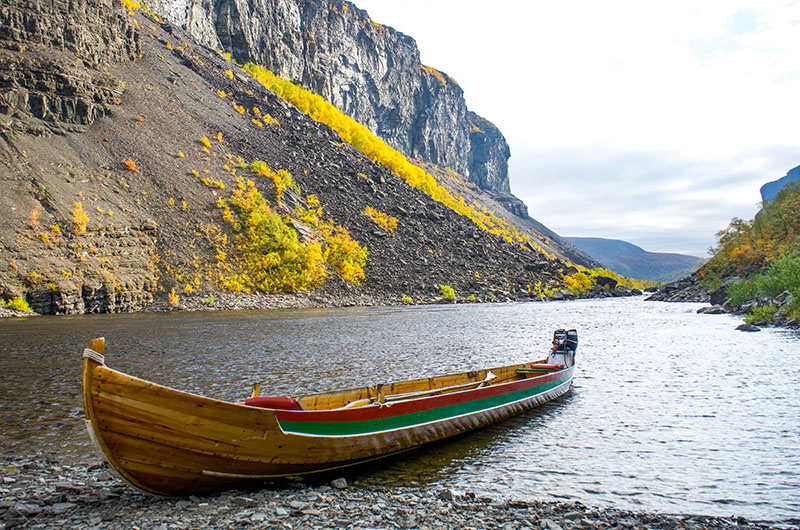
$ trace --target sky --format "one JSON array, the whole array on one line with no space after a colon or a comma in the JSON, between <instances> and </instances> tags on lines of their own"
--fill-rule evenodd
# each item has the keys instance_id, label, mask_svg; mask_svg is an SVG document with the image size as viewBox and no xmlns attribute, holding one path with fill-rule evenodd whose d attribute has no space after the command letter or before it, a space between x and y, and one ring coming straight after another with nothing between
<instances>
[{"instance_id":1,"label":"sky","mask_svg":"<svg viewBox=\"0 0 800 530\"><path fill-rule=\"evenodd\" d=\"M736 217L750 220L759 208L761 184L780 178L800 162L800 1L673 0L669 2L572 0L497 0L487 3L468 0L354 0L374 20L415 38L423 63L446 72L463 88L468 108L493 122L503 133L511 149L509 169L512 192L526 202L531 216L563 236L591 236L625 240L655 252L675 252L704 257L716 241L715 234Z\"/></svg>"}]
</instances>

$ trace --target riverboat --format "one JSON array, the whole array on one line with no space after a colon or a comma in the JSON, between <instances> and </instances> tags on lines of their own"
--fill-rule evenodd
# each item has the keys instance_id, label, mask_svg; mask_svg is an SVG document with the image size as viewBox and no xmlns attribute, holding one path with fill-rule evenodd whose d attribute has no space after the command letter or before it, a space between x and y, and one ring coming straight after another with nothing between
<instances>
[{"instance_id":1,"label":"riverboat","mask_svg":"<svg viewBox=\"0 0 800 530\"><path fill-rule=\"evenodd\" d=\"M577 340L576 330L557 330L554 335L554 345L547 358L521 364L298 397L261 397L257 383L250 397L242 403L227 402L179 391L118 372L104 365L105 339L94 339L83 352L83 396L86 425L91 438L111 468L130 484L146 492L166 496L180 496L217 491L251 482L327 472L385 457L494 423L561 396L571 389Z\"/></svg>"}]
</instances>

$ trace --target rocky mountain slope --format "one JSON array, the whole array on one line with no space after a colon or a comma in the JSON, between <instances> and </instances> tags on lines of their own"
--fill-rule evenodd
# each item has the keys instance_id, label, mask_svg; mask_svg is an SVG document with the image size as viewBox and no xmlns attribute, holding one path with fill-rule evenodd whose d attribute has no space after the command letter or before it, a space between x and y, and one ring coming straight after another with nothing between
<instances>
[{"instance_id":1,"label":"rocky mountain slope","mask_svg":"<svg viewBox=\"0 0 800 530\"><path fill-rule=\"evenodd\" d=\"M253 62L262 65L284 78L295 80L321 96L407 156L444 168L451 168L493 195L512 212L524 218L528 215L524 203L510 193L507 161L511 153L504 137L492 123L468 110L462 88L445 73L421 63L416 42L410 37L372 20L366 12L344 0L154 0L152 9L169 21L185 29L201 43L230 52L239 63Z\"/></svg>"},{"instance_id":2,"label":"rocky mountain slope","mask_svg":"<svg viewBox=\"0 0 800 530\"><path fill-rule=\"evenodd\" d=\"M705 260L697 257L673 253L663 253L649 252L626 241L611 239L588 237L566 237L568 241L595 259L605 267L623 276L645 280L664 281L671 281L687 275Z\"/></svg>"},{"instance_id":3,"label":"rocky mountain slope","mask_svg":"<svg viewBox=\"0 0 800 530\"><path fill-rule=\"evenodd\" d=\"M275 297L237 294L227 281L240 249L241 226L226 217L225 204L254 190L267 199L284 220L311 243L318 234L297 219L297 208L310 208L307 197L314 194L331 225L342 225L369 252L361 284L349 282L331 270L327 283L304 294L307 305L397 302L404 295L422 301L439 297L439 285L452 285L458 298L473 296L478 300L535 298L535 284L557 289L566 273L577 272L555 256L561 248L544 235L532 233L543 251L513 243L479 228L474 222L429 197L346 144L336 132L301 113L212 50L194 43L190 35L139 12L131 17L122 5L101 0L59 0L46 4L29 0L12 0L0 8L0 183L3 187L0 241L5 263L0 270L0 297L23 296L37 312L48 313L116 312L140 310L158 303L178 307L265 307ZM281 202L274 181L249 170L255 161L290 173L300 192L287 189ZM394 232L383 230L365 212L368 206L397 219Z\"/></svg>"}]
</instances>

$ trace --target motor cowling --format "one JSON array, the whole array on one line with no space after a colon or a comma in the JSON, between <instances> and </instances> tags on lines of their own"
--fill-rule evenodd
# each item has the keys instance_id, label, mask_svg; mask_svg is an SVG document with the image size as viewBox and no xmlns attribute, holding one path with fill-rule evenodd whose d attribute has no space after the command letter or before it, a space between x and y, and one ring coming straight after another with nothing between
<instances>
[{"instance_id":1,"label":"motor cowling","mask_svg":"<svg viewBox=\"0 0 800 530\"><path fill-rule=\"evenodd\" d=\"M574 329L569 330L563 329L559 329L554 332L553 341L553 348L548 358L548 362L556 362L571 366L574 364L574 357L576 352L578 341L577 331Z\"/></svg>"}]
</instances>

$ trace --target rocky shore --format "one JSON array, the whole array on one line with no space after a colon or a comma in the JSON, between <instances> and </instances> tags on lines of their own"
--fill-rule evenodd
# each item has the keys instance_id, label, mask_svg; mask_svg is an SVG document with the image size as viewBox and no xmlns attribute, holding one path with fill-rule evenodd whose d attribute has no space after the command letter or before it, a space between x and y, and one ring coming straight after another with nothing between
<instances>
[{"instance_id":1,"label":"rocky shore","mask_svg":"<svg viewBox=\"0 0 800 530\"><path fill-rule=\"evenodd\" d=\"M683 302L698 302L707 303L711 305L700 308L697 312L703 314L733 314L743 317L756 306L772 305L779 309L792 301L791 294L787 290L774 299L763 299L759 298L751 302L740 305L732 304L727 295L730 279L721 286L708 293L701 283L699 273L695 272L690 276L662 286L645 300L650 301ZM800 329L800 320L777 316L772 321L760 320L742 324L735 329L743 331L760 331L760 327L770 326L775 327L783 327L791 329Z\"/></svg>"},{"instance_id":2,"label":"rocky shore","mask_svg":"<svg viewBox=\"0 0 800 530\"><path fill-rule=\"evenodd\" d=\"M612 290L605 290L600 286L582 295L575 295L565 289L555 292L552 296L544 298L524 293L513 293L508 291L488 292L476 297L459 297L455 300L444 300L439 296L431 296L404 301L388 294L376 293L354 293L305 292L289 294L279 294L257 293L247 294L218 292L211 296L183 296L177 305L173 305L166 295L155 295L150 303L139 312L197 311L298 309L344 307L390 306L447 303L494 303L532 301L557 301L590 298L604 298L642 295L642 291L622 287ZM42 316L37 312L25 312L13 310L0 306L0 318Z\"/></svg>"},{"instance_id":3,"label":"rocky shore","mask_svg":"<svg viewBox=\"0 0 800 530\"><path fill-rule=\"evenodd\" d=\"M324 485L282 484L258 491L230 491L211 496L170 499L146 495L116 479L104 463L76 466L36 457L17 457L0 458L0 528L154 529L227 528L329 529L336 528L503 529L586 530L635 529L693 530L747 528L756 530L779 527L748 521L740 517L722 518L701 516L643 513L607 508L591 508L577 502L522 502L479 497L471 492L455 492L447 489L429 490L414 488L363 488L350 486L343 477Z\"/></svg>"}]
</instances>

